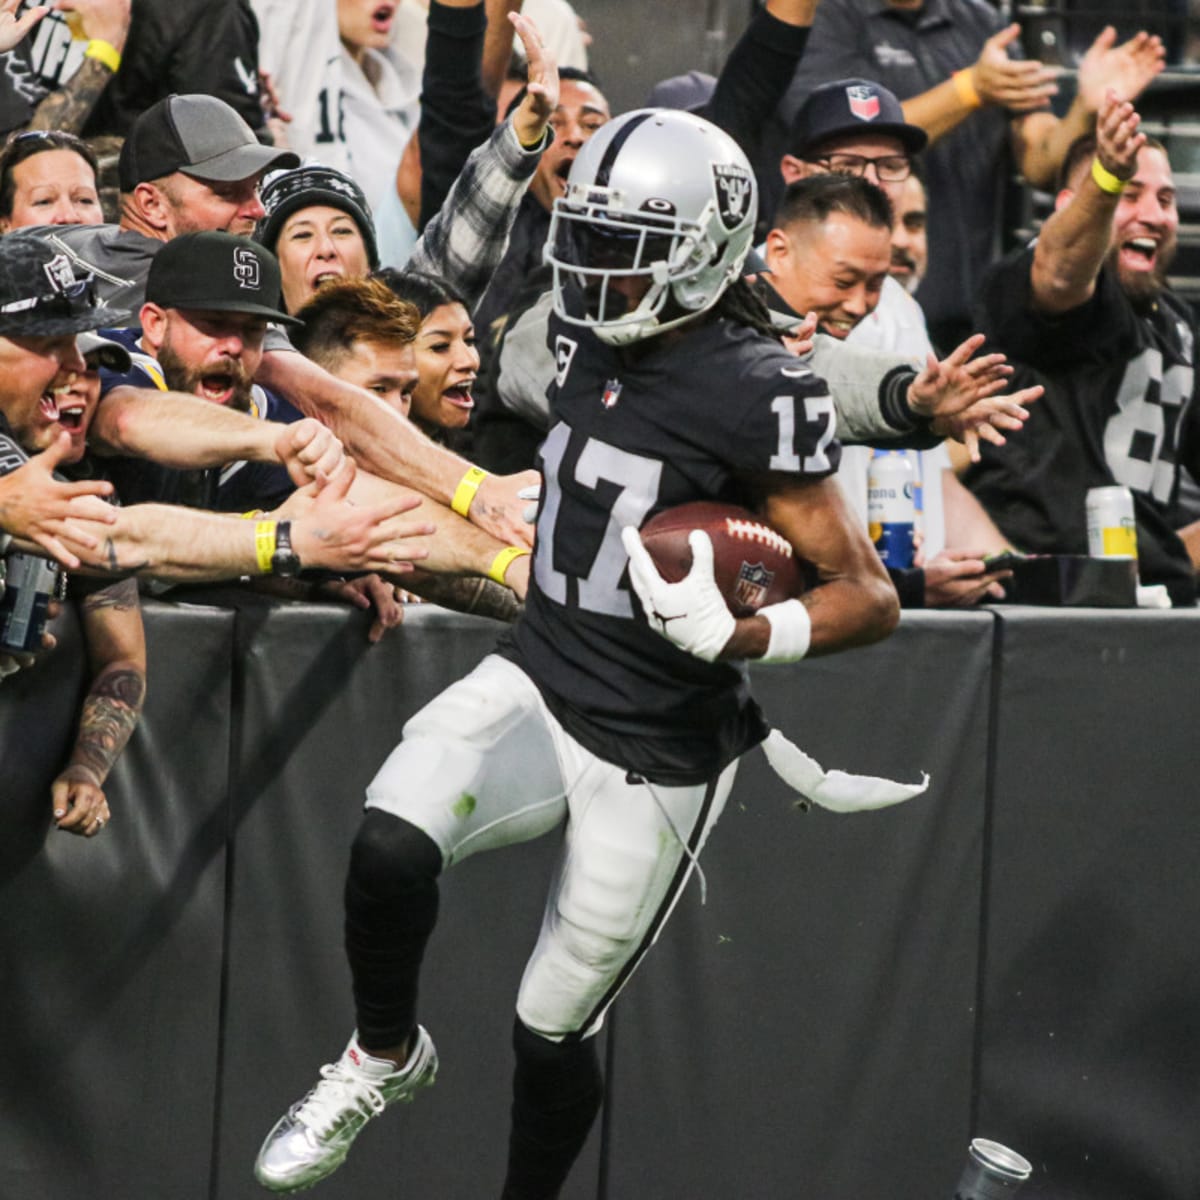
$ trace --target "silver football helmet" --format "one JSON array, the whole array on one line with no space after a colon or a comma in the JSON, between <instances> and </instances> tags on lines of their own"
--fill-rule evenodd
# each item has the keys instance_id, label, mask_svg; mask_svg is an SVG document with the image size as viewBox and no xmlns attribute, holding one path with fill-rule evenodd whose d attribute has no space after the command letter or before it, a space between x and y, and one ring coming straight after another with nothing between
<instances>
[{"instance_id":1,"label":"silver football helmet","mask_svg":"<svg viewBox=\"0 0 1200 1200\"><path fill-rule=\"evenodd\" d=\"M644 109L628 113L604 125L584 145L571 167L565 195L555 201L544 256L553 271L554 308L565 322L589 327L607 344L617 346L644 339L674 327L709 309L738 274L752 241L757 205L756 178L744 153L732 138L706 120L680 110ZM582 293L582 309L571 285Z\"/></svg>"}]
</instances>

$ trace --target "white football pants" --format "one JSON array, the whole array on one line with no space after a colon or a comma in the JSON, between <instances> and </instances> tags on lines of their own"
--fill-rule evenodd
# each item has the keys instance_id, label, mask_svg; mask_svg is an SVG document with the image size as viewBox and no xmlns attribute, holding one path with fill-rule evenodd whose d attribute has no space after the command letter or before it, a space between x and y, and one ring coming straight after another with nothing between
<instances>
[{"instance_id":1,"label":"white football pants","mask_svg":"<svg viewBox=\"0 0 1200 1200\"><path fill-rule=\"evenodd\" d=\"M736 761L707 785L671 786L648 783L582 748L549 712L535 684L520 668L497 656L489 656L468 676L448 688L406 723L401 740L367 790L367 805L394 814L426 832L441 849L445 867L481 851L534 839L566 821L565 839L546 904L541 931L521 984L516 1012L528 1028L552 1040L597 1032L607 1009L656 938L679 897L733 784Z\"/></svg>"}]
</instances>

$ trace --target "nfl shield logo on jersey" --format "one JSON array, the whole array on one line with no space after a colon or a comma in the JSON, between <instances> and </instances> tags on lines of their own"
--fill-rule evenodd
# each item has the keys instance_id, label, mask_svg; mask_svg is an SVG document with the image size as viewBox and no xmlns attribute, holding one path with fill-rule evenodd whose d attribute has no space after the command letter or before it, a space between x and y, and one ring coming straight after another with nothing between
<instances>
[{"instance_id":1,"label":"nfl shield logo on jersey","mask_svg":"<svg viewBox=\"0 0 1200 1200\"><path fill-rule=\"evenodd\" d=\"M616 405L620 397L622 386L621 382L617 379L611 379L606 381L605 388L601 398L601 402L606 409L610 409Z\"/></svg>"},{"instance_id":2,"label":"nfl shield logo on jersey","mask_svg":"<svg viewBox=\"0 0 1200 1200\"><path fill-rule=\"evenodd\" d=\"M846 87L846 92L849 108L852 115L863 121L872 121L880 114L880 103L878 95L873 88L860 85Z\"/></svg>"},{"instance_id":3,"label":"nfl shield logo on jersey","mask_svg":"<svg viewBox=\"0 0 1200 1200\"><path fill-rule=\"evenodd\" d=\"M714 163L713 167L720 218L727 229L733 230L745 220L753 192L752 177L748 171L736 164Z\"/></svg>"},{"instance_id":4,"label":"nfl shield logo on jersey","mask_svg":"<svg viewBox=\"0 0 1200 1200\"><path fill-rule=\"evenodd\" d=\"M774 578L774 572L767 569L763 563L751 564L743 561L733 591L733 597L736 603L755 610L761 605Z\"/></svg>"}]
</instances>

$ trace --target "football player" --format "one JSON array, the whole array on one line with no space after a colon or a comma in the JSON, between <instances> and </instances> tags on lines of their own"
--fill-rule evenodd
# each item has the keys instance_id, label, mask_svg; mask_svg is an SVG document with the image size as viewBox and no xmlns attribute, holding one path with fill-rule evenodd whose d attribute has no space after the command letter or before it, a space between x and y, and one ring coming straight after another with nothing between
<instances>
[{"instance_id":1,"label":"football player","mask_svg":"<svg viewBox=\"0 0 1200 1200\"><path fill-rule=\"evenodd\" d=\"M437 915L439 873L475 852L511 845L566 826L563 854L517 998L512 1129L504 1198L556 1197L589 1131L603 1093L594 1035L679 898L732 787L739 756L761 742L778 746L748 688L745 660L788 662L882 639L899 620L896 596L867 537L848 515L833 477L840 453L826 384L783 348L741 274L757 211L754 175L737 143L698 116L676 111L640 109L606 124L581 150L554 210L546 251L554 272L554 310L548 335L558 363L552 424L539 456L542 474L533 573L525 613L489 658L415 715L367 792L367 811L353 846L346 892L346 945L353 977L357 1026L343 1054L269 1132L255 1164L259 1183L281 1193L308 1187L337 1168L367 1119L433 1083L438 1058L415 1005L420 962ZM820 573L820 587L744 618L734 618L712 578L712 542L693 531L694 568L681 583L663 583L640 541L636 528L662 510L703 498L756 507ZM805 782L810 796L822 798L818 767Z\"/></svg>"}]
</instances>

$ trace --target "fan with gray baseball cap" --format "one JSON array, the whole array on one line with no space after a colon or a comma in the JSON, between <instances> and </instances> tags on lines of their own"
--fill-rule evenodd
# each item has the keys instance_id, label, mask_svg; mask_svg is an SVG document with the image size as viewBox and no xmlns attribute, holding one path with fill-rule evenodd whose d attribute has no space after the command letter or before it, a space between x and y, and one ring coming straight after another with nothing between
<instances>
[{"instance_id":1,"label":"fan with gray baseball cap","mask_svg":"<svg viewBox=\"0 0 1200 1200\"><path fill-rule=\"evenodd\" d=\"M136 119L125 141L120 158L121 214L119 224L38 226L35 231L73 261L78 268L94 273L97 292L107 302L135 312L142 304L149 264L162 245L185 230L214 229L249 235L264 212L256 187L264 172L274 167L293 167L299 162L296 154L260 144L242 117L220 98L204 95L172 95L154 104Z\"/></svg>"},{"instance_id":2,"label":"fan with gray baseball cap","mask_svg":"<svg viewBox=\"0 0 1200 1200\"><path fill-rule=\"evenodd\" d=\"M12 339L26 337L54 337L122 324L129 313L97 302L92 274L78 271L71 259L38 236L19 230L0 238L0 336Z\"/></svg>"},{"instance_id":3,"label":"fan with gray baseball cap","mask_svg":"<svg viewBox=\"0 0 1200 1200\"><path fill-rule=\"evenodd\" d=\"M296 167L300 164L297 154L261 144L243 118L233 108L217 97L201 94L171 95L149 107L134 123L121 149L118 171L121 192L130 192L137 185L180 172L208 182L231 182L246 179L271 169Z\"/></svg>"}]
</instances>

